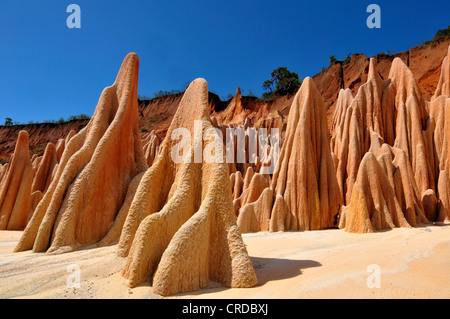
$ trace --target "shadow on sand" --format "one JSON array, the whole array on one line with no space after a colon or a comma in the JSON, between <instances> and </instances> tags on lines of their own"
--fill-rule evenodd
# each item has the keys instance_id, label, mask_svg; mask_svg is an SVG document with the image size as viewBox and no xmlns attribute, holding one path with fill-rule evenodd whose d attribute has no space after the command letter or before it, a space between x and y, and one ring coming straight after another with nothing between
<instances>
[{"instance_id":1,"label":"shadow on sand","mask_svg":"<svg viewBox=\"0 0 450 319\"><path fill-rule=\"evenodd\" d=\"M258 286L262 286L268 282L286 279L301 275L303 269L322 266L319 262L311 260L296 260L277 258L271 258L251 257L251 260L256 272L258 279Z\"/></svg>"},{"instance_id":2,"label":"shadow on sand","mask_svg":"<svg viewBox=\"0 0 450 319\"><path fill-rule=\"evenodd\" d=\"M302 274L302 270L313 267L318 267L322 266L319 262L311 260L295 260L279 258L250 257L258 279L258 283L256 287L262 286L268 282L291 278ZM218 292L230 289L216 282L210 282L209 287L192 292L176 294L176 297L191 296L195 296L207 293L211 293Z\"/></svg>"}]
</instances>

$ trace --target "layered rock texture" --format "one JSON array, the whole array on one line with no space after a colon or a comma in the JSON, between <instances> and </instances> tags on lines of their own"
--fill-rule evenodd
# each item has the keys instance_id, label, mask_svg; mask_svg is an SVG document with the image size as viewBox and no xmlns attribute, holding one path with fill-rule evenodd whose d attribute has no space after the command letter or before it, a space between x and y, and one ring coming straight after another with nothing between
<instances>
[{"instance_id":1,"label":"layered rock texture","mask_svg":"<svg viewBox=\"0 0 450 319\"><path fill-rule=\"evenodd\" d=\"M2 169L2 176L0 182L0 230L23 230L27 224L32 207L32 200L31 195L33 176L33 170L28 147L29 137L27 131L20 131L15 150L10 163Z\"/></svg>"},{"instance_id":2,"label":"layered rock texture","mask_svg":"<svg viewBox=\"0 0 450 319\"><path fill-rule=\"evenodd\" d=\"M164 139L160 153L150 169L146 171L138 187L127 216L121 234L118 249L119 256L127 256L127 262L123 274L129 281L131 287L153 278L153 291L158 294L165 295L194 290L205 287L211 279L229 287L251 287L257 283L256 276L236 224L236 217L233 212L232 195L227 165L222 153L215 154L222 158L222 163L207 163L197 158L197 151L207 151L210 140L202 141L203 133L210 131L215 132L208 116L208 94L206 80L196 79L189 87L185 93L168 131L168 136L179 138L177 129L182 129L193 137L182 151L183 162L175 163L171 154L178 140ZM194 134L194 121L200 121L201 127L200 135Z\"/></svg>"},{"instance_id":3,"label":"layered rock texture","mask_svg":"<svg viewBox=\"0 0 450 319\"><path fill-rule=\"evenodd\" d=\"M325 123L327 119L322 99L311 79L306 78L291 105L277 170L269 179L272 183L265 190L256 188L259 198L245 204L248 182L259 172L253 170L241 176L237 174L232 175L235 211L238 215L238 224L243 232L253 231L306 230L323 229L337 226L351 232L361 233L397 227L415 227L421 224L448 222L448 131L448 96L444 94L447 90L449 73L448 57L443 60L439 80L430 102L425 100L412 72L399 56L392 60L388 74L382 78L375 58L370 59L367 69L367 81L359 86L355 97L350 89L340 89L329 132Z\"/></svg>"},{"instance_id":4,"label":"layered rock texture","mask_svg":"<svg viewBox=\"0 0 450 319\"><path fill-rule=\"evenodd\" d=\"M209 118L207 81L200 79L194 81L183 96L168 132L171 137L164 140L162 146L153 131L142 139L139 130L139 117L137 101L138 57L131 52L125 59L114 84L103 91L92 119L79 133L72 132L55 145L49 142L42 157L34 156L32 165L28 149L28 135L25 131L19 135L18 146L11 162L2 169L2 222L9 230L26 228L15 250L20 251L31 249L35 252L60 253L68 252L84 247L96 247L118 243L118 255L128 258L123 274L132 286L152 279L154 292L163 295L194 290L204 287L212 280L230 287L250 287L256 285L257 278L236 223L228 167L221 150L212 149L217 134ZM182 148L183 161L175 163L173 159L174 138L179 128L195 137ZM223 157L221 163L198 161L197 150L211 153L213 158ZM194 133L194 123L200 123L200 133ZM28 218L33 206L36 210L27 226ZM186 156L192 156L191 160L185 161ZM218 139L220 146L224 141Z\"/></svg>"},{"instance_id":5,"label":"layered rock texture","mask_svg":"<svg viewBox=\"0 0 450 319\"><path fill-rule=\"evenodd\" d=\"M345 111L347 116L365 94L368 84L376 78L375 64L371 62L371 69L368 82L360 87L358 94L347 109L341 106L336 109L333 126L342 128L334 132L334 149L338 151L338 177L347 206L342 209L339 226L351 232L371 232L375 230L397 227L408 227L431 222L442 223L448 221L448 160L447 145L449 128L448 123L448 114L449 96L444 94L449 78L448 57L443 61L438 85L430 103L424 99L412 73L400 58L395 58L392 64L388 79L376 87L377 91L371 88L369 101L380 108L365 109L355 121L358 125L352 125L353 118L347 121L337 113ZM341 104L348 105L350 100L342 92ZM353 156L355 159L350 166L347 159ZM376 122L367 119L379 119ZM347 165L341 164L347 160ZM354 147L350 146L353 141Z\"/></svg>"},{"instance_id":6,"label":"layered rock texture","mask_svg":"<svg viewBox=\"0 0 450 319\"><path fill-rule=\"evenodd\" d=\"M335 220L342 202L336 177L335 167L330 148L330 139L327 126L326 111L322 98L311 78L306 78L296 96L290 110L286 134L286 139L281 149L278 168L273 177L271 188L276 196L280 198L273 208L271 217L278 222L272 224L272 231L287 230L312 230L323 229L335 226Z\"/></svg>"},{"instance_id":7,"label":"layered rock texture","mask_svg":"<svg viewBox=\"0 0 450 319\"><path fill-rule=\"evenodd\" d=\"M433 139L437 156L436 167L436 171L439 171L437 191L439 199L438 214L438 222L450 221L450 133L450 45L448 53L442 64L441 76L439 80L438 86L430 104L430 108L431 118L435 125Z\"/></svg>"},{"instance_id":8,"label":"layered rock texture","mask_svg":"<svg viewBox=\"0 0 450 319\"><path fill-rule=\"evenodd\" d=\"M124 201L128 187L134 177L147 168L138 127L139 116L137 108L138 58L136 54L129 54L124 61L114 84L103 91L94 114L87 126L68 141L54 176L49 186L44 186L43 179L38 178L35 186L41 190L48 187L16 248L16 252L31 249L36 252L44 251L57 253L69 251L98 242L106 235ZM50 157L51 148L47 150L42 162L53 161Z\"/></svg>"}]
</instances>

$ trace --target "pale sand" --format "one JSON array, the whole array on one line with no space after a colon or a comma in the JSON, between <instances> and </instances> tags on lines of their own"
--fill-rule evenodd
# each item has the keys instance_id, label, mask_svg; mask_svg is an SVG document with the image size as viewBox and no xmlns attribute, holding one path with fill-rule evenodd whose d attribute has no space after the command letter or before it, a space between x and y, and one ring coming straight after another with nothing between
<instances>
[{"instance_id":1,"label":"pale sand","mask_svg":"<svg viewBox=\"0 0 450 319\"><path fill-rule=\"evenodd\" d=\"M450 226L428 226L410 229L398 229L370 234L350 234L340 230L330 230L307 232L267 233L244 234L243 238L257 273L259 285L249 289L228 289L213 283L207 288L196 292L176 295L175 298L234 298L238 299L255 298L450 298ZM92 249L54 256L27 252L12 254L15 245L22 232L0 231L0 298L160 298L151 293L150 283L130 290L120 273L125 260L114 256L115 246L111 247ZM78 264L81 270L81 289L67 288L66 282L71 273L66 272L69 264ZM367 267L372 264L378 265L381 271L380 288L368 288L367 279L372 273L367 272Z\"/></svg>"}]
</instances>

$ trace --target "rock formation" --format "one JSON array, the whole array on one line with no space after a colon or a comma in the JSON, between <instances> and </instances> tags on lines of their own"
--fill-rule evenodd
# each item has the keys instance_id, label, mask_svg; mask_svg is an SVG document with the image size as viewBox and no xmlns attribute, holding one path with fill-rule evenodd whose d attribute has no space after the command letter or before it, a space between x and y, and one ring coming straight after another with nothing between
<instances>
[{"instance_id":1,"label":"rock formation","mask_svg":"<svg viewBox=\"0 0 450 319\"><path fill-rule=\"evenodd\" d=\"M411 163L416 181L419 188L422 193L429 189L435 190L434 161L434 155L430 148L431 142L425 136L430 134L425 131L432 129L427 125L428 113L425 106L425 102L422 96L412 73L401 59L395 58L392 64L389 76L390 82L386 86L385 91L394 90L395 94L394 100L386 102L386 108L390 109L390 105L394 104L396 117L395 124L395 139L394 146L405 151Z\"/></svg>"},{"instance_id":2,"label":"rock formation","mask_svg":"<svg viewBox=\"0 0 450 319\"><path fill-rule=\"evenodd\" d=\"M233 200L237 199L240 195L242 191L243 183L243 179L242 175L240 171L235 172L231 173L230 178L230 183L232 188Z\"/></svg>"},{"instance_id":3,"label":"rock formation","mask_svg":"<svg viewBox=\"0 0 450 319\"><path fill-rule=\"evenodd\" d=\"M383 82L377 71L376 64L376 60L372 58L369 65L368 79L366 83L360 86L357 95L352 100L350 90L341 91L338 100L333 122L332 143L332 147L337 159L337 176L340 189L346 204L348 204L356 178L361 160L370 147L370 130L378 133L388 144L392 145L394 141L393 124L394 109L392 105L387 105L382 101L383 93Z\"/></svg>"},{"instance_id":4,"label":"rock formation","mask_svg":"<svg viewBox=\"0 0 450 319\"><path fill-rule=\"evenodd\" d=\"M117 253L128 258L123 274L131 287L153 278L153 292L162 295L167 295L194 290L205 287L211 279L230 287L251 287L257 283L256 276L236 224L236 218L233 213L232 196L227 165L222 154L223 163L195 162L195 150L207 150L209 142L202 147L202 136L195 136L193 132L195 120L201 121L203 134L213 128L208 117L208 93L206 80L196 79L189 87L184 95L167 134L168 137L176 136L176 129L185 129L194 137L182 154L184 160L177 164L171 159L171 153L177 142L167 137L161 146L161 151L153 165L143 176L136 192L122 230Z\"/></svg>"},{"instance_id":5,"label":"rock formation","mask_svg":"<svg viewBox=\"0 0 450 319\"><path fill-rule=\"evenodd\" d=\"M40 161L38 166L36 168L36 172L33 179L32 192L39 191L43 193L47 190L50 184L52 177L53 170L57 162L57 153L55 145L52 143L48 143L45 149L43 157Z\"/></svg>"},{"instance_id":6,"label":"rock formation","mask_svg":"<svg viewBox=\"0 0 450 319\"><path fill-rule=\"evenodd\" d=\"M327 125L326 112L322 98L311 78L306 78L296 96L290 110L287 127L286 138L282 146L277 170L274 175L271 186L275 197L282 196L286 205L288 218L281 218L276 214L280 212L279 206L275 206L270 217L276 220L285 220L284 230L316 230L335 226L335 219L342 201L336 177L335 166L330 149L330 138ZM279 200L274 202L280 205ZM272 229L277 231L282 229Z\"/></svg>"},{"instance_id":7,"label":"rock formation","mask_svg":"<svg viewBox=\"0 0 450 319\"><path fill-rule=\"evenodd\" d=\"M158 136L156 135L155 131L150 132L145 138L143 142L144 148L144 153L147 160L147 163L149 167L152 165L158 154L160 145Z\"/></svg>"},{"instance_id":8,"label":"rock formation","mask_svg":"<svg viewBox=\"0 0 450 319\"><path fill-rule=\"evenodd\" d=\"M364 233L372 232L378 230L399 227L408 227L408 224L403 214L394 192L380 164L372 152L367 152L361 162L358 174L347 210L342 218L344 218L345 230L349 232Z\"/></svg>"},{"instance_id":9,"label":"rock formation","mask_svg":"<svg viewBox=\"0 0 450 319\"><path fill-rule=\"evenodd\" d=\"M242 98L241 91L239 87L237 87L236 92L234 96L231 100L227 108L227 111L229 111L225 117L226 124L227 123L241 123L245 120L245 116L246 114L243 107L242 102Z\"/></svg>"},{"instance_id":10,"label":"rock formation","mask_svg":"<svg viewBox=\"0 0 450 319\"><path fill-rule=\"evenodd\" d=\"M439 95L445 90L448 73L448 63L444 59L440 80L435 95L430 103L424 101L416 82L411 72L401 60L396 57L392 64L388 79L382 91L381 104L381 112L384 116L384 130L379 130L367 123L361 129L370 131L370 152L366 153L367 158L365 167L354 166L357 170L358 190L347 189L346 198L348 206L343 209L341 215L340 226L351 232L370 232L376 229L381 229L404 226L415 226L435 221L442 222L447 218L448 188L448 174L446 170L447 156L446 136L449 126L446 122L449 99L447 95ZM339 146L334 148L340 150L344 156L337 156L340 162L345 156L345 149ZM338 167L338 177L349 176L349 170L344 175ZM390 118L394 119L393 125L386 120ZM384 136L389 141L383 145ZM335 144L343 140L336 139ZM365 176L373 176L373 180ZM340 137L339 132L335 136ZM348 154L352 154L349 148ZM392 194L385 190L391 190ZM380 171L378 164L382 167ZM375 163L374 159L380 163Z\"/></svg>"},{"instance_id":11,"label":"rock formation","mask_svg":"<svg viewBox=\"0 0 450 319\"><path fill-rule=\"evenodd\" d=\"M270 215L272 208L274 196L273 195L273 191L269 187L265 188L257 199L257 200L250 202L245 205L240 209L237 222L239 229L242 233L252 232L267 231L271 230L270 225L271 216Z\"/></svg>"},{"instance_id":12,"label":"rock formation","mask_svg":"<svg viewBox=\"0 0 450 319\"><path fill-rule=\"evenodd\" d=\"M20 131L15 150L10 163L5 168L0 186L0 230L23 230L27 224L32 205L31 192L33 173L29 150L29 137L27 131Z\"/></svg>"},{"instance_id":13,"label":"rock formation","mask_svg":"<svg viewBox=\"0 0 450 319\"><path fill-rule=\"evenodd\" d=\"M416 184L413 171L405 151L382 143L381 137L376 133L372 131L372 142L370 150L365 154L366 163L359 168L356 187L352 193L349 205L343 209L340 218L339 227L351 232L370 232L387 228L415 226L428 223L425 213L431 215L435 213L435 206L433 207L435 196L431 189L426 192L426 196L422 197ZM424 200L427 204L425 210L423 204Z\"/></svg>"},{"instance_id":14,"label":"rock formation","mask_svg":"<svg viewBox=\"0 0 450 319\"><path fill-rule=\"evenodd\" d=\"M138 126L139 116L137 108L137 93L139 60L136 54L130 53L125 59L114 84L103 91L93 116L86 127L70 139L66 146L55 175L16 247L16 252L31 249L36 252L60 253L69 251L98 242L106 235L123 203L130 183L134 177L147 168L143 152Z\"/></svg>"},{"instance_id":15,"label":"rock formation","mask_svg":"<svg viewBox=\"0 0 450 319\"><path fill-rule=\"evenodd\" d=\"M237 223L241 232L258 231L267 231L268 229L270 214L270 209L272 205L273 195L271 191L263 196L261 195L265 190L269 190L270 183L267 176L258 173L254 173L250 183L241 196L233 201L234 211L238 218ZM254 219L261 220L260 226L253 222L249 224L249 221ZM258 216L263 213L264 218ZM258 201L257 205L253 203ZM248 206L251 206L250 211Z\"/></svg>"},{"instance_id":16,"label":"rock formation","mask_svg":"<svg viewBox=\"0 0 450 319\"><path fill-rule=\"evenodd\" d=\"M447 55L444 59L442 63L440 77L439 76L439 81L432 99L433 100L441 95L450 96L450 44L448 47Z\"/></svg>"},{"instance_id":17,"label":"rock formation","mask_svg":"<svg viewBox=\"0 0 450 319\"><path fill-rule=\"evenodd\" d=\"M450 223L450 46L447 57L443 60L439 80L430 102L426 101L405 54L378 65L379 57L367 59L362 55L354 55L349 65L336 63L329 68L336 77L327 90L326 71L318 77L319 85L327 100L333 99L333 116L328 117L323 98L312 78L305 78L297 94L261 104L250 97L242 96L239 88L225 110L219 99L209 94L206 80L194 80L184 94L178 94L168 103L162 100L149 102L151 106L146 110L138 105L137 92L139 59L133 52L124 59L114 84L103 91L92 119L77 134L71 125L63 135L54 136L51 143L34 142L46 146L44 155L30 157L28 132L20 132L14 153L9 163L0 166L0 230L25 230L15 250L54 253L117 244L117 255L126 259L123 274L131 287L151 280L154 293L165 296L206 287L211 280L229 287L250 287L257 284L256 275L241 236L241 232L308 230L319 230L338 226L348 232L365 233L398 227L413 227L429 223ZM273 175L261 172L266 166L256 153L252 155L248 134L240 137L241 145L227 129L239 129L248 132L265 127L270 135L275 127L282 130L280 144L269 144L267 150L274 152L281 146L280 156ZM162 117L146 122L154 129L148 134L140 134L143 114ZM231 163L224 152L231 138L234 142ZM421 73L421 84L425 85L428 72L415 71ZM240 151L245 151L244 163L239 161ZM217 159L211 162L202 157L206 154ZM173 159L181 153L183 161Z\"/></svg>"},{"instance_id":18,"label":"rock formation","mask_svg":"<svg viewBox=\"0 0 450 319\"><path fill-rule=\"evenodd\" d=\"M430 104L431 113L431 117L435 119L436 126L434 133L434 140L437 157L439 158L439 166L438 187L437 185L439 199L438 210L439 211L437 220L440 222L450 222L450 157L450 47L449 45L448 54L442 64L440 79L436 91Z\"/></svg>"}]
</instances>

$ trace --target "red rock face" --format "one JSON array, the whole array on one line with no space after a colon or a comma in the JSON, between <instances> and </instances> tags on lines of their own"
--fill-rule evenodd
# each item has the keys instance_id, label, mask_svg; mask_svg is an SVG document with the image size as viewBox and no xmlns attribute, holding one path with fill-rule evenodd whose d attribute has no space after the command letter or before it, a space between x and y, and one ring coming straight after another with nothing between
<instances>
[{"instance_id":1,"label":"red rock face","mask_svg":"<svg viewBox=\"0 0 450 319\"><path fill-rule=\"evenodd\" d=\"M67 137L70 131L74 130L76 132L80 131L89 121L72 121L64 124L42 124L22 125L10 127L0 126L0 159L8 158L13 154L18 135L21 130L27 131L29 135L29 145L30 153L33 154L42 155L48 142L49 143L57 144L58 140Z\"/></svg>"}]
</instances>

